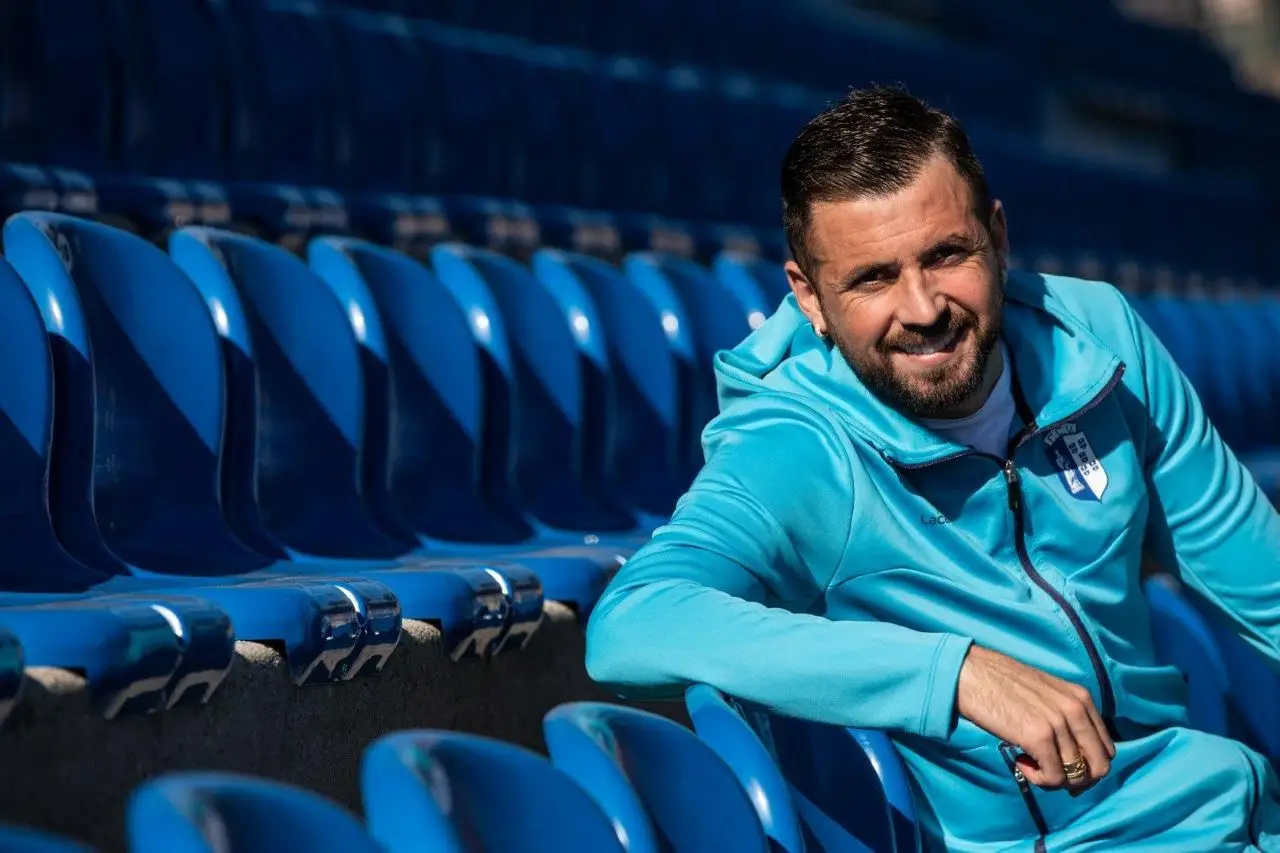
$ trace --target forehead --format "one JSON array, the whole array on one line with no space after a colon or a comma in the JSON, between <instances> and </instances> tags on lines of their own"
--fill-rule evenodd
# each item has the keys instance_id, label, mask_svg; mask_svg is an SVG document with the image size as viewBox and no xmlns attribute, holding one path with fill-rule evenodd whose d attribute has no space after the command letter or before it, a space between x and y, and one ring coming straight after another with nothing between
<instances>
[{"instance_id":1,"label":"forehead","mask_svg":"<svg viewBox=\"0 0 1280 853\"><path fill-rule=\"evenodd\" d=\"M871 263L892 263L913 258L946 237L959 233L971 233L981 225L973 208L971 191L963 177L945 157L938 155L930 160L914 181L901 191L888 196L859 198L854 200L813 203L810 216L809 249L818 262L823 278Z\"/></svg>"}]
</instances>

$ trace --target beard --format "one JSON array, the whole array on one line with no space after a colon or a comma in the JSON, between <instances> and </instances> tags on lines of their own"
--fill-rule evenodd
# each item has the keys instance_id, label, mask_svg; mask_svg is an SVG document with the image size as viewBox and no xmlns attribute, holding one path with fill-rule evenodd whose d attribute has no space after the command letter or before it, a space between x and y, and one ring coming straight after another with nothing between
<instances>
[{"instance_id":1,"label":"beard","mask_svg":"<svg viewBox=\"0 0 1280 853\"><path fill-rule=\"evenodd\" d=\"M926 330L906 330L891 338L884 339L869 351L858 351L838 333L838 326L827 317L827 327L833 343L855 374L871 391L894 407L913 417L923 419L942 419L958 417L957 413L971 408L975 398L982 392L990 359L998 343L1001 329L1002 301L997 291L997 302L986 319L958 306L949 308L934 326ZM894 367L893 353L903 347L918 346L951 334L956 336L957 346L966 345L965 351L956 358L925 372L906 373ZM965 345L971 336L973 343Z\"/></svg>"}]
</instances>

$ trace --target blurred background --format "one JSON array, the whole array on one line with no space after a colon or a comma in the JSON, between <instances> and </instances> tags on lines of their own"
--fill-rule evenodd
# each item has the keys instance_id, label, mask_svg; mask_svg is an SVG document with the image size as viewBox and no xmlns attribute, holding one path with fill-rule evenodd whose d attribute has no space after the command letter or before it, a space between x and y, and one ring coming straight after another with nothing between
<instances>
[{"instance_id":1,"label":"blurred background","mask_svg":"<svg viewBox=\"0 0 1280 853\"><path fill-rule=\"evenodd\" d=\"M962 118L1010 215L1017 264L1108 279L1130 291L1261 285L1280 279L1276 194L1280 124L1280 3L1269 0L1076 0L1061 3L1006 0L76 0L3 0L0 5L0 200L1 212L46 207L97 217L156 238L185 223L223 224L299 248L315 233L353 233L418 254L448 236L521 255L548 244L616 259L624 251L653 248L706 260L725 247L783 260L776 173L786 147L801 124L851 86L896 82Z\"/></svg>"}]
</instances>

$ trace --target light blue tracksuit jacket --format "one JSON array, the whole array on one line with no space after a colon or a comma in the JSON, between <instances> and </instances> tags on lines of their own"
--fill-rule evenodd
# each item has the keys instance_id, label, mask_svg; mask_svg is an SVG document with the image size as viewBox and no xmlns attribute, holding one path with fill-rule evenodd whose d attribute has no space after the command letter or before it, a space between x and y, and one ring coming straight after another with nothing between
<instances>
[{"instance_id":1,"label":"light blue tracksuit jacket","mask_svg":"<svg viewBox=\"0 0 1280 853\"><path fill-rule=\"evenodd\" d=\"M1007 460L950 442L878 401L858 380L838 352L818 339L791 298L737 349L721 353L716 364L721 413L704 432L706 464L667 525L621 569L595 610L588 629L587 666L592 677L629 696L674 696L689 683L704 682L784 715L889 732L909 768L930 847L953 850L1280 850L1280 789L1265 758L1235 742L1186 728L1186 683L1176 670L1155 663L1147 607L1138 579L1143 548L1223 611L1243 637L1273 660L1280 660L1280 518L1210 425L1188 383L1163 347L1115 289L1106 284L1015 272L1007 283L1003 334L1034 426L1017 434ZM1119 738L1109 777L1080 797L1018 785L995 739L954 712L958 673L973 642L1085 687Z\"/></svg>"}]
</instances>

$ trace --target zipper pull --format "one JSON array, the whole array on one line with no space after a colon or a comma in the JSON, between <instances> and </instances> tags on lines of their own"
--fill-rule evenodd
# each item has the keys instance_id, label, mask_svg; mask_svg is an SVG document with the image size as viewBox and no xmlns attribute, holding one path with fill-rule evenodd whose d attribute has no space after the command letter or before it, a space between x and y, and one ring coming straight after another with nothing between
<instances>
[{"instance_id":1,"label":"zipper pull","mask_svg":"<svg viewBox=\"0 0 1280 853\"><path fill-rule=\"evenodd\" d=\"M1030 793L1030 785L1023 772L1016 761L1019 750L1013 745L1003 741L999 746L999 751L1023 794Z\"/></svg>"},{"instance_id":2,"label":"zipper pull","mask_svg":"<svg viewBox=\"0 0 1280 853\"><path fill-rule=\"evenodd\" d=\"M1003 471L1008 487L1008 497L1010 509L1015 512L1019 510L1020 480L1016 466L1013 459L1007 459L1003 465Z\"/></svg>"}]
</instances>

